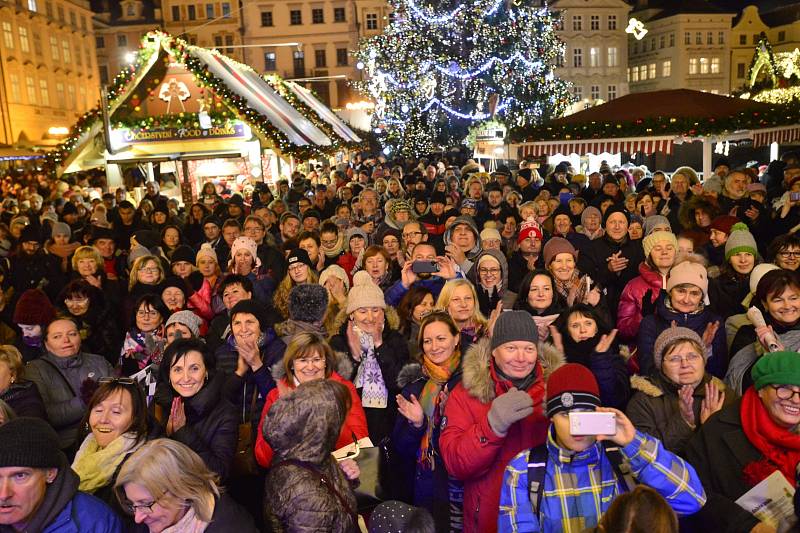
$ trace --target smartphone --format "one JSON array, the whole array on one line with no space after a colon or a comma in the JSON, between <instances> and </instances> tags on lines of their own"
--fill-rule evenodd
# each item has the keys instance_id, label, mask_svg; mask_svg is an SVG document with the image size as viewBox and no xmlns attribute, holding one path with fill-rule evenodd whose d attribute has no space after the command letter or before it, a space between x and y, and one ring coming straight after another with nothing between
<instances>
[{"instance_id":1,"label":"smartphone","mask_svg":"<svg viewBox=\"0 0 800 533\"><path fill-rule=\"evenodd\" d=\"M412 272L416 274L425 273L435 273L439 272L439 264L435 261L414 261L412 264Z\"/></svg>"},{"instance_id":2,"label":"smartphone","mask_svg":"<svg viewBox=\"0 0 800 533\"><path fill-rule=\"evenodd\" d=\"M800 201L800 192L791 192L790 195L790 201L794 202L799 201Z\"/></svg>"},{"instance_id":3,"label":"smartphone","mask_svg":"<svg viewBox=\"0 0 800 533\"><path fill-rule=\"evenodd\" d=\"M585 412L573 411L569 412L570 434L576 436L612 435L616 434L616 421L614 413L602 412Z\"/></svg>"}]
</instances>

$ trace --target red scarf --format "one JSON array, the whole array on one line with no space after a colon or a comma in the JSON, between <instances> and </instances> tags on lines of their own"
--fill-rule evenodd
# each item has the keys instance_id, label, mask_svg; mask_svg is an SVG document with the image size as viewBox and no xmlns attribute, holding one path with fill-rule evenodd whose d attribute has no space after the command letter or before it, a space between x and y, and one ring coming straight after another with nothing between
<instances>
[{"instance_id":1,"label":"red scarf","mask_svg":"<svg viewBox=\"0 0 800 533\"><path fill-rule=\"evenodd\" d=\"M795 469L800 459L800 436L776 424L770 417L754 387L750 387L743 396L741 406L741 420L744 432L749 441L764 455L764 459L747 465L744 472L747 478L761 477L761 479L749 479L757 483L778 468L790 484L795 485ZM772 467L767 473L764 467L764 461L770 462Z\"/></svg>"}]
</instances>

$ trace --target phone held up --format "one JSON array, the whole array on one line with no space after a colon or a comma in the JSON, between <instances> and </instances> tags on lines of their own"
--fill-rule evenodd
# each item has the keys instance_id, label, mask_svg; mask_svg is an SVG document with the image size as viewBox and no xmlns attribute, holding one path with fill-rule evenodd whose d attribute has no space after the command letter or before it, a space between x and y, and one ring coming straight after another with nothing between
<instances>
[{"instance_id":1,"label":"phone held up","mask_svg":"<svg viewBox=\"0 0 800 533\"><path fill-rule=\"evenodd\" d=\"M436 273L440 270L438 262L434 261L414 261L412 264L412 271L414 274L429 273Z\"/></svg>"},{"instance_id":2,"label":"phone held up","mask_svg":"<svg viewBox=\"0 0 800 533\"><path fill-rule=\"evenodd\" d=\"M617 431L615 413L603 412L581 411L569 411L570 435L576 436L615 435Z\"/></svg>"}]
</instances>

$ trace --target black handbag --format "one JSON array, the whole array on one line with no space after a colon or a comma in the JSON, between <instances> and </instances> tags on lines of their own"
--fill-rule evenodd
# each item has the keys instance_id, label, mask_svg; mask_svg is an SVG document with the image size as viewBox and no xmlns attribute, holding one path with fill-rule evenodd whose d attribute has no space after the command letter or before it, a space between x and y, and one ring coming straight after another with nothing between
<instances>
[{"instance_id":1,"label":"black handbag","mask_svg":"<svg viewBox=\"0 0 800 533\"><path fill-rule=\"evenodd\" d=\"M360 472L354 491L360 513L371 510L379 504L390 498L389 488L390 484L389 474L390 462L389 454L390 444L389 437L384 438L377 446L367 447L359 447L354 434L353 436L356 447L355 451L348 454L344 459L352 458L358 464Z\"/></svg>"}]
</instances>

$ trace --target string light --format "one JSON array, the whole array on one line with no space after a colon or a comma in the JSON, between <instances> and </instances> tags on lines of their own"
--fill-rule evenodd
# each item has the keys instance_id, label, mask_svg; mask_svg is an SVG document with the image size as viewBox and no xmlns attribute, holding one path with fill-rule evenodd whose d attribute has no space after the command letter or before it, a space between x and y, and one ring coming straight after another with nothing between
<instances>
[{"instance_id":1,"label":"string light","mask_svg":"<svg viewBox=\"0 0 800 533\"><path fill-rule=\"evenodd\" d=\"M408 9L415 15L429 24L439 24L451 22L464 10L466 4L462 4L449 13L437 16L427 16L426 11L431 12L430 7L427 10L419 8L414 0L408 0ZM491 7L485 12L481 18L495 14L504 0L492 0L493 4L490 4Z\"/></svg>"}]
</instances>

